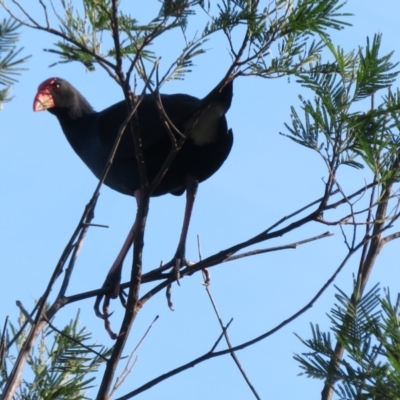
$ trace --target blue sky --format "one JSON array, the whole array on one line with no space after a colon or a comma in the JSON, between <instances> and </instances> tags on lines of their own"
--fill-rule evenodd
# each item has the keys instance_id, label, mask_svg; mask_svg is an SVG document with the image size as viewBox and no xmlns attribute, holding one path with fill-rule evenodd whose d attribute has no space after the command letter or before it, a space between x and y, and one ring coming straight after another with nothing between
<instances>
[{"instance_id":1,"label":"blue sky","mask_svg":"<svg viewBox=\"0 0 400 400\"><path fill-rule=\"evenodd\" d=\"M21 44L32 57L12 92L14 99L0 112L0 175L1 205L0 209L1 321L8 315L15 324L18 315L17 299L29 310L42 293L58 259L97 183L95 178L69 146L55 118L48 113L32 113L32 105L38 84L53 75L70 80L98 111L122 99L121 91L100 67L90 74L79 64L62 64L49 68L57 56L41 51L52 46L54 38L45 33L21 29ZM242 78L235 80L233 105L227 114L228 124L233 130L235 139L231 155L217 174L200 185L188 238L187 259L197 259L197 235L200 235L203 257L247 239L266 229L278 220L321 196L326 170L317 154L298 145L279 134L290 121L290 105L298 105L298 93L310 99L312 95L287 78L272 80ZM211 270L211 290L225 324L233 317L229 333L233 344L240 344L269 330L305 305L333 273L346 251L339 229L315 224L255 248L283 245L329 231L335 236L289 250L266 254L220 265ZM151 379L207 352L221 332L198 274L182 280L180 287L173 285L174 312L169 311L163 292L151 299L139 314L125 350L128 355L156 315L161 316L138 352L138 362L118 394L122 395ZM262 399L318 399L323 383L298 376L300 371L292 355L306 350L293 333L310 338L310 322L318 323L324 330L330 326L326 314L334 303L335 290L331 286L308 312L271 337L236 354ZM137 205L133 199L103 187L94 222L108 225L109 229L94 228L89 231L68 291L69 296L100 287L133 221ZM140 399L251 399L252 395L230 357L226 356L201 364L161 384L141 395ZM347 19L354 25L332 36L347 51L366 43L366 37L379 32L383 34L382 55L395 50L394 60L399 62L397 1L393 0L374 2L352 0L344 9L356 15ZM151 199L144 249L144 272L173 257L179 236L185 198L169 196ZM227 44L219 37L206 43L207 54L196 59L196 65L183 81L174 81L163 86L164 93L187 93L202 98L221 79L229 63ZM383 287L390 286L392 294L398 293L398 243L394 241L386 246L379 257L370 279L369 288L379 281ZM80 310L82 323L92 332L95 341L110 346L112 342L93 313L93 299L63 308L53 322L60 328ZM346 168L340 175L344 189L358 188L371 177L368 171ZM349 292L357 265L356 256L344 269L334 283ZM154 50L162 56L160 68L166 68L174 53L168 40L156 42ZM122 2L125 9L145 23L152 14L149 0L147 9ZM112 325L117 328L123 314L118 302L112 302ZM40 7L33 1L30 6L34 15L39 15ZM129 263L125 264L123 281L128 277Z\"/></svg>"}]
</instances>

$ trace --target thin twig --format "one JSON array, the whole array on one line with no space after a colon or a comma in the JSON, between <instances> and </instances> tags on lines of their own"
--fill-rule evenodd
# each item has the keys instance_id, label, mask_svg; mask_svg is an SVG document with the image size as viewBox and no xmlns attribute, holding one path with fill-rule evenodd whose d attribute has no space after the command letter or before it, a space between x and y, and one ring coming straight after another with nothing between
<instances>
[{"instance_id":1,"label":"thin twig","mask_svg":"<svg viewBox=\"0 0 400 400\"><path fill-rule=\"evenodd\" d=\"M92 348L87 346L83 343L82 342L77 340L73 337L72 336L67 334L60 330L51 323L44 315L50 328L56 332L60 335L75 343L84 348L90 352L101 358L106 362L108 362L108 359L103 355L97 351Z\"/></svg>"},{"instance_id":2,"label":"thin twig","mask_svg":"<svg viewBox=\"0 0 400 400\"><path fill-rule=\"evenodd\" d=\"M205 288L214 311L221 328L224 334L225 340L229 349L232 349L232 344L231 344L229 336L227 332L227 327L224 326L223 322L218 310L214 299L211 292L210 286L208 282L209 279L203 269L203 276L205 284ZM247 384L254 395L256 399L261 400L261 399L254 387L250 381L239 360L234 351L230 353L235 363ZM200 238L198 234L197 236L198 248L199 260L203 259L202 258L200 242Z\"/></svg>"},{"instance_id":3,"label":"thin twig","mask_svg":"<svg viewBox=\"0 0 400 400\"><path fill-rule=\"evenodd\" d=\"M11 347L18 339L23 333L26 327L30 322L38 307L40 302L36 302L36 303L33 309L29 315L30 317L29 321L27 318L25 321L22 325L18 331L14 336L9 342L7 346L7 349L11 348ZM19 308L18 300L16 303Z\"/></svg>"},{"instance_id":4,"label":"thin twig","mask_svg":"<svg viewBox=\"0 0 400 400\"><path fill-rule=\"evenodd\" d=\"M111 392L110 393L109 397L112 398L114 394L119 388L125 380L126 378L130 373L137 361L137 356L135 359L133 363L131 365L131 359L145 339L152 327L159 317L158 314L151 323L142 337L139 341L138 343L132 351L126 363L126 365L120 376L117 378L113 388Z\"/></svg>"},{"instance_id":5,"label":"thin twig","mask_svg":"<svg viewBox=\"0 0 400 400\"><path fill-rule=\"evenodd\" d=\"M290 244L279 246L263 249L259 249L247 252L234 255L227 258L225 262L233 261L242 258L261 254L269 252L278 251L288 249L296 249L300 245L331 236L335 235L330 232L325 232L325 233L306 239Z\"/></svg>"},{"instance_id":6,"label":"thin twig","mask_svg":"<svg viewBox=\"0 0 400 400\"><path fill-rule=\"evenodd\" d=\"M0 342L0 372L6 374L7 371L5 367L4 369L6 355L7 353L7 347L5 342L5 338L7 329L8 320L9 316L6 316L1 335Z\"/></svg>"}]
</instances>

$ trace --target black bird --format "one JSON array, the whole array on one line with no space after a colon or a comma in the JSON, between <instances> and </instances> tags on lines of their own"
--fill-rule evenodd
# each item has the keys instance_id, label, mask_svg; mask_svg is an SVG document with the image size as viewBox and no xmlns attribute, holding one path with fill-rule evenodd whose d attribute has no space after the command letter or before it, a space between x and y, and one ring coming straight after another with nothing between
<instances>
[{"instance_id":1,"label":"black bird","mask_svg":"<svg viewBox=\"0 0 400 400\"><path fill-rule=\"evenodd\" d=\"M168 118L163 117L154 96L150 94L144 95L137 111L137 123L142 139L146 170L149 184L154 180L172 149L171 133L178 142L182 134L188 134L185 142L162 179L150 196L158 196L166 194L180 195L187 190L187 200L183 227L174 260L178 270L180 266L185 264L185 245L191 212L198 183L207 179L219 169L229 154L233 143L232 131L228 130L225 115L231 104L233 88L231 81L224 86L220 84L202 99L185 94L159 95L163 110ZM33 105L34 111L47 110L56 116L67 139L77 154L97 178L101 177L121 125L127 117L127 107L125 101L119 102L100 112L96 112L80 92L64 79L58 78L50 78L40 84ZM105 181L106 185L121 193L134 196L140 206L142 191L132 135L128 129L123 136L115 155L114 161ZM120 274L123 260L133 242L137 225L136 220L116 260L110 270L104 286L114 285L118 293ZM172 122L170 130L166 127L165 120ZM114 298L119 294L113 292L108 296ZM106 317L96 309L98 316Z\"/></svg>"}]
</instances>

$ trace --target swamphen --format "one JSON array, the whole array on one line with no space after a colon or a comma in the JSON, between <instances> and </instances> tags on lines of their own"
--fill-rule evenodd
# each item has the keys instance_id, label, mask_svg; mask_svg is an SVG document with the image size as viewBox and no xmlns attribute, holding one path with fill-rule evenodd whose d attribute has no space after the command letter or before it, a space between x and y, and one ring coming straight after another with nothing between
<instances>
[{"instance_id":1,"label":"swamphen","mask_svg":"<svg viewBox=\"0 0 400 400\"><path fill-rule=\"evenodd\" d=\"M184 220L181 235L174 260L177 270L186 263L185 256L185 245L188 227L198 183L207 179L219 169L229 154L233 143L232 131L228 130L225 115L230 106L232 98L232 80L223 87L219 85L202 99L184 94L160 95L162 107L168 118L163 117L154 96L150 94L144 95L137 110L137 125L141 135L147 175L150 184L161 169L172 148L171 133L178 141L182 134L188 135L184 144L174 159L167 172L150 196L158 196L166 194L180 195L187 190L187 199ZM58 78L50 78L40 84L33 105L34 111L47 110L56 116L67 139L77 154L97 178L101 177L120 127L128 115L125 100L117 103L100 112L96 112L80 92L64 79ZM116 191L135 197L139 206L142 193L132 134L128 128L123 135L110 170L104 183ZM118 256L108 274L104 286L114 285L115 289L107 298L118 296L120 273L124 258L133 242L137 225L136 220ZM174 125L170 130L165 125L168 120ZM99 301L95 313L104 318L108 317L98 312Z\"/></svg>"}]
</instances>

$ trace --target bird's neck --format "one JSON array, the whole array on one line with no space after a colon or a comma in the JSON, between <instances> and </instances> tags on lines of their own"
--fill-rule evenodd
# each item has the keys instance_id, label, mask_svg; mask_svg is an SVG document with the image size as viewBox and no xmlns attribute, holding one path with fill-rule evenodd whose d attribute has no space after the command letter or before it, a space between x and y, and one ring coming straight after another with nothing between
<instances>
[{"instance_id":1,"label":"bird's neck","mask_svg":"<svg viewBox=\"0 0 400 400\"><path fill-rule=\"evenodd\" d=\"M84 147L87 142L92 139L93 125L96 119L97 114L90 106L90 109L82 109L78 111L64 108L55 108L48 110L56 116L66 137L70 144L79 155L80 149Z\"/></svg>"}]
</instances>

